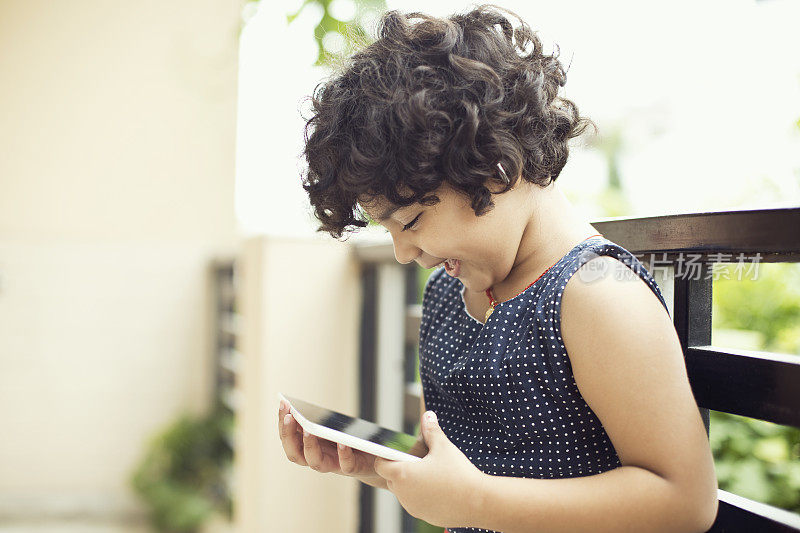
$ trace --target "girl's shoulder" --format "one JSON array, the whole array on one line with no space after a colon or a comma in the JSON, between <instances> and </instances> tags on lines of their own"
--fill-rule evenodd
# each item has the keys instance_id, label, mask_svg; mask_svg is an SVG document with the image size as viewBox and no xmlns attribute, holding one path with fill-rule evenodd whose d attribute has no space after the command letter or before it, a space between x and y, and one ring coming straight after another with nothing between
<instances>
[{"instance_id":1,"label":"girl's shoulder","mask_svg":"<svg viewBox=\"0 0 800 533\"><path fill-rule=\"evenodd\" d=\"M604 237L593 239L584 246L566 263L553 284L550 301L556 314L560 315L562 299L566 288L581 285L599 285L601 280L625 281L647 286L669 315L670 308L655 278L640 259L641 255L637 256L621 245ZM604 289L613 293L604 296L604 299L614 300L614 292L624 285L611 284L605 283Z\"/></svg>"}]
</instances>

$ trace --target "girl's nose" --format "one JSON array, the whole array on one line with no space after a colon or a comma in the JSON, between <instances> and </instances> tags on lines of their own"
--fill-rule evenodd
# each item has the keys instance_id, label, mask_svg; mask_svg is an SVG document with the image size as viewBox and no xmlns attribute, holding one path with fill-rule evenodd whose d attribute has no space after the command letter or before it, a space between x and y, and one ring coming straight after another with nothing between
<instances>
[{"instance_id":1,"label":"girl's nose","mask_svg":"<svg viewBox=\"0 0 800 533\"><path fill-rule=\"evenodd\" d=\"M393 237L393 243L396 260L402 264L406 264L410 263L420 256L421 250L411 243L401 237Z\"/></svg>"}]
</instances>

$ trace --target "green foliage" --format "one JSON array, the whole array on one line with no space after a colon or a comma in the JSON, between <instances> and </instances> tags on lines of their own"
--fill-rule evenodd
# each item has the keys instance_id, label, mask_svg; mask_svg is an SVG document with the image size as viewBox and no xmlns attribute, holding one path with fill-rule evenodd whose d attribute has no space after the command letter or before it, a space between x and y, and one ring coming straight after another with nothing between
<instances>
[{"instance_id":1,"label":"green foliage","mask_svg":"<svg viewBox=\"0 0 800 533\"><path fill-rule=\"evenodd\" d=\"M385 11L386 5L384 0L362 0L355 2L356 12L355 17L351 20L340 20L334 17L330 10L331 0L306 0L296 13L287 16L290 23L310 4L315 4L322 8L323 16L313 31L319 50L316 65L330 65L340 61L351 54L357 49L369 43L370 40L366 26L370 15ZM345 47L341 50L332 50L325 47L325 36L334 31L342 36Z\"/></svg>"},{"instance_id":2,"label":"green foliage","mask_svg":"<svg viewBox=\"0 0 800 533\"><path fill-rule=\"evenodd\" d=\"M615 217L626 216L631 213L631 204L624 189L614 188L609 186L598 193L596 203L601 206L606 217Z\"/></svg>"},{"instance_id":3,"label":"green foliage","mask_svg":"<svg viewBox=\"0 0 800 533\"><path fill-rule=\"evenodd\" d=\"M232 463L232 450L226 437L232 432L233 416L220 405L207 416L196 418L183 415L158 435L152 439L140 463L132 474L131 483L138 494L150 507L152 524L161 533L194 533L216 511L231 519L232 505L227 489L226 479Z\"/></svg>"},{"instance_id":4,"label":"green foliage","mask_svg":"<svg viewBox=\"0 0 800 533\"><path fill-rule=\"evenodd\" d=\"M712 411L710 423L710 440L720 488L729 492L791 511L800 512L800 429L748 418ZM800 354L800 264L782 263L759 264L758 269L740 276L734 264L715 264L714 269L724 276L713 283L712 344L718 345L716 332L721 329L759 332L763 344L756 349L791 354Z\"/></svg>"},{"instance_id":5,"label":"green foliage","mask_svg":"<svg viewBox=\"0 0 800 533\"><path fill-rule=\"evenodd\" d=\"M417 526L416 533L443 533L443 527L435 526L421 520L417 520Z\"/></svg>"},{"instance_id":6,"label":"green foliage","mask_svg":"<svg viewBox=\"0 0 800 533\"><path fill-rule=\"evenodd\" d=\"M606 163L607 179L607 184L595 200L596 204L602 207L605 216L610 217L626 216L631 213L632 207L622 183L619 161L626 148L626 144L624 136L624 123L620 122L609 126L606 134L591 136L587 142L587 146L601 154Z\"/></svg>"},{"instance_id":7,"label":"green foliage","mask_svg":"<svg viewBox=\"0 0 800 533\"><path fill-rule=\"evenodd\" d=\"M316 65L331 66L340 62L355 51L371 41L369 27L371 20L386 10L386 0L354 0L355 14L351 20L339 20L331 9L331 5L335 0L305 0L301 6L295 13L287 14L287 21L291 24L309 5L315 5L322 9L322 17L314 29L314 36L319 50ZM332 33L341 35L341 40L344 46L340 50L326 47L326 42L332 42L325 37ZM249 5L261 5L260 0L250 0Z\"/></svg>"},{"instance_id":8,"label":"green foliage","mask_svg":"<svg viewBox=\"0 0 800 533\"><path fill-rule=\"evenodd\" d=\"M800 429L772 424L768 422L717 412L711 412L710 439L720 488L735 494L791 511L800 512Z\"/></svg>"},{"instance_id":9,"label":"green foliage","mask_svg":"<svg viewBox=\"0 0 800 533\"><path fill-rule=\"evenodd\" d=\"M713 323L716 328L756 331L762 334L764 339L761 350L785 353L800 354L800 265L788 263L762 263L755 266L751 274L735 272L737 263L731 264L715 264L714 268L722 277L713 283Z\"/></svg>"}]
</instances>

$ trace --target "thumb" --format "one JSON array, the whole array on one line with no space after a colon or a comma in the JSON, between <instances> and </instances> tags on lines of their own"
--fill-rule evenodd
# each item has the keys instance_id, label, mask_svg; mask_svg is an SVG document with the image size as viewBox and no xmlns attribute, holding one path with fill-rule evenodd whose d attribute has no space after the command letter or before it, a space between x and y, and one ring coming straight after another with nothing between
<instances>
[{"instance_id":1,"label":"thumb","mask_svg":"<svg viewBox=\"0 0 800 533\"><path fill-rule=\"evenodd\" d=\"M434 448L440 445L438 441L445 439L448 439L439 425L436 415L433 411L426 411L421 419L422 434L429 451L433 451Z\"/></svg>"}]
</instances>

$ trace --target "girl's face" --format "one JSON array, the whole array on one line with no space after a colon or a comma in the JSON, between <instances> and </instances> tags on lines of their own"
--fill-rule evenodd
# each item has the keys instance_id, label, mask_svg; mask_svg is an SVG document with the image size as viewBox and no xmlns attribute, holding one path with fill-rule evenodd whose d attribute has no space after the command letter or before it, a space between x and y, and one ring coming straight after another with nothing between
<instances>
[{"instance_id":1,"label":"girl's face","mask_svg":"<svg viewBox=\"0 0 800 533\"><path fill-rule=\"evenodd\" d=\"M396 259L403 264L415 261L426 269L444 265L448 274L459 278L469 290L482 291L505 279L515 264L523 232L530 217L529 208L523 200L525 187L518 187L506 193L493 196L495 207L480 217L475 215L467 198L445 184L435 192L441 201L432 207L415 204L399 208L382 199L360 204L370 217L384 227L392 237Z\"/></svg>"}]
</instances>

